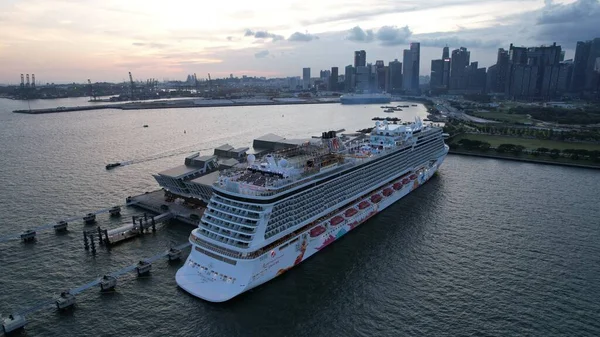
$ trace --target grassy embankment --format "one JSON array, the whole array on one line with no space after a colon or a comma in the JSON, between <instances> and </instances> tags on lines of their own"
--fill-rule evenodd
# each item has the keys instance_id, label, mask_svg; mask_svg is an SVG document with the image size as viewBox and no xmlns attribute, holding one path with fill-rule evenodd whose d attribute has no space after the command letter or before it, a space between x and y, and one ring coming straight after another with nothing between
<instances>
[{"instance_id":1,"label":"grassy embankment","mask_svg":"<svg viewBox=\"0 0 600 337\"><path fill-rule=\"evenodd\" d=\"M569 149L593 151L600 151L600 144L585 143L565 142L551 140L492 135L478 134L460 134L448 140L452 148L451 153L461 154L461 153L481 156L503 158L517 160L557 164L577 166L587 166L600 168L600 163L591 160L579 159L574 159L569 155L552 156L548 153L540 153L536 150L540 148L555 149L562 151ZM463 147L457 146L462 139L484 142L489 144L491 148L497 148L503 144L511 144L523 146L524 148L523 152L518 154L512 153L500 153L492 149L484 151L474 150L468 150Z\"/></svg>"}]
</instances>

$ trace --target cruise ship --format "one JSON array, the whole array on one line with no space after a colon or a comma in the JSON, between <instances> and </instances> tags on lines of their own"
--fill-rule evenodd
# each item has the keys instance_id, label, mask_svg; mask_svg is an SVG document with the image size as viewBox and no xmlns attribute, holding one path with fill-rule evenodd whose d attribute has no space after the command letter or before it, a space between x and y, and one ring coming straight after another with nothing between
<instances>
[{"instance_id":1,"label":"cruise ship","mask_svg":"<svg viewBox=\"0 0 600 337\"><path fill-rule=\"evenodd\" d=\"M340 100L341 104L383 104L391 102L391 94L380 94L358 93L351 93L340 96Z\"/></svg>"},{"instance_id":2,"label":"cruise ship","mask_svg":"<svg viewBox=\"0 0 600 337\"><path fill-rule=\"evenodd\" d=\"M183 289L193 295L211 302L227 301L284 273L326 247L429 180L442 164L449 150L442 137L442 129L424 124L417 117L414 122L401 124L378 120L369 134L338 135L335 131L324 132L321 136L302 141L279 140L283 147L268 153L248 154L237 164L208 173L201 164L197 170L204 170L201 176L170 184L166 173L155 176L169 192L207 200L207 205L197 228L192 231L189 239L193 247L186 261L176 274L176 282ZM231 147L232 153L241 153ZM211 190L206 189L210 181Z\"/></svg>"}]
</instances>

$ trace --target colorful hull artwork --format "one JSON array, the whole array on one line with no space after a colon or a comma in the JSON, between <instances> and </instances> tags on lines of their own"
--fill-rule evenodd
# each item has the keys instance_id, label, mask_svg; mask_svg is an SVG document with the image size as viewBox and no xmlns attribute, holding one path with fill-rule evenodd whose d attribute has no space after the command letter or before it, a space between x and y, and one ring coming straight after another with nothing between
<instances>
[{"instance_id":1,"label":"colorful hull artwork","mask_svg":"<svg viewBox=\"0 0 600 337\"><path fill-rule=\"evenodd\" d=\"M400 177L374 190L368 195L349 204L325 218L320 219L318 223L296 236L291 238L286 242L254 259L239 260L235 261L235 266L230 266L230 271L243 269L247 272L237 274L238 278L227 276L224 262L220 267L225 271L218 275L210 274L212 265L202 265L201 261L202 253L195 252L198 248L192 250L185 273L190 273L190 280L197 280L201 276L203 287L211 289L211 296L208 300L216 302L225 301L237 295L262 284L287 271L329 245L395 202L408 194L431 178L443 162L445 154L438 159L421 168ZM350 208L354 208L357 212L349 216L345 213ZM378 202L371 202L371 197L377 195L381 198ZM404 184L398 189L398 183L407 180L411 183ZM382 195L384 190L391 190L390 194L386 196ZM180 280L185 281L185 274L180 274ZM414 175L414 180L409 179Z\"/></svg>"}]
</instances>

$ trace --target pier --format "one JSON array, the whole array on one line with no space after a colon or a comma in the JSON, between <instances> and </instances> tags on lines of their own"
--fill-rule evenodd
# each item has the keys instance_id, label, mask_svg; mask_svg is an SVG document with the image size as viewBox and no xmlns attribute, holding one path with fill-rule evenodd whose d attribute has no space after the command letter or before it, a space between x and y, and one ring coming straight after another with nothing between
<instances>
[{"instance_id":1,"label":"pier","mask_svg":"<svg viewBox=\"0 0 600 337\"><path fill-rule=\"evenodd\" d=\"M7 334L13 333L24 328L28 322L27 316L44 309L54 307L58 310L64 310L72 308L76 303L76 295L98 286L100 291L105 291L114 290L117 285L117 279L121 276L134 271L140 276L147 275L151 269L154 262L166 257L171 261L172 252L180 252L190 246L190 242L186 242L162 252L156 254L148 258L142 259L137 263L125 267L84 284L61 292L59 296L44 300L37 304L30 307L19 310L9 315L1 321L3 332Z\"/></svg>"},{"instance_id":2,"label":"pier","mask_svg":"<svg viewBox=\"0 0 600 337\"><path fill-rule=\"evenodd\" d=\"M96 222L96 215L110 212L111 209L115 209L115 207L119 207L119 213L120 211L120 207L125 206L130 206L135 202L133 201L124 205L114 206L102 209L83 215L75 216L55 222L48 223L37 227L28 229L20 233L8 234L0 237L0 243L6 242L18 239L20 239L24 242L33 242L36 240L36 236L41 232L50 230L54 230L56 234L66 232L68 229L68 224L76 220L83 220L82 223L88 224L92 224Z\"/></svg>"}]
</instances>

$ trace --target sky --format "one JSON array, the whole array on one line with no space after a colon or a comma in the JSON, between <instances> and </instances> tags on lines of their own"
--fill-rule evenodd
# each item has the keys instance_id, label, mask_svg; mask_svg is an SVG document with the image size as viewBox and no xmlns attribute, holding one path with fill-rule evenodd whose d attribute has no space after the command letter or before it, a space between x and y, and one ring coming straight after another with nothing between
<instances>
[{"instance_id":1,"label":"sky","mask_svg":"<svg viewBox=\"0 0 600 337\"><path fill-rule=\"evenodd\" d=\"M443 46L448 45L452 49L466 46L471 52L471 60L485 67L494 64L498 47L508 48L510 44L529 46L557 43L565 49L567 58L573 58L576 41L600 38L600 0L369 0L305 0L297 1L252 0L191 1L181 0L0 0L0 83L18 84L21 73L35 73L38 83L121 81L127 79L130 70L135 79L184 80L188 74L197 73L198 78L244 75L274 77L301 76L303 67L311 67L313 78L322 70L337 66L342 68L353 63L353 51L366 49L367 62L401 60L403 51L412 42L421 42L421 76L429 73L431 59L440 58Z\"/></svg>"}]
</instances>

